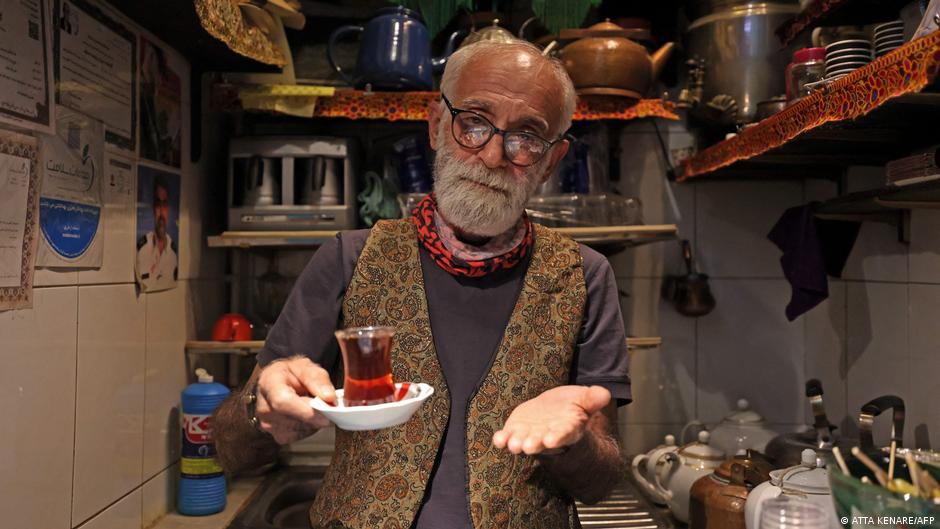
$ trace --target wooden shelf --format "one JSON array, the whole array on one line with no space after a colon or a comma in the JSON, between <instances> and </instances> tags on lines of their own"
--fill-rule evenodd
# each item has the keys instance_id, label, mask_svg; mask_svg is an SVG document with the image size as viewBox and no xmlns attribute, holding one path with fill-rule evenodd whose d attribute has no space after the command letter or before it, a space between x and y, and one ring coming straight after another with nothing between
<instances>
[{"instance_id":1,"label":"wooden shelf","mask_svg":"<svg viewBox=\"0 0 940 529\"><path fill-rule=\"evenodd\" d=\"M695 178L720 178L813 177L834 179L841 176L844 168L850 165L879 165L938 142L937 130L940 125L940 93L918 93L936 78L940 65L940 32L936 32L901 47L799 101L777 114L743 130L740 134L711 146L684 161L680 169L679 181Z\"/></svg>"},{"instance_id":2,"label":"wooden shelf","mask_svg":"<svg viewBox=\"0 0 940 529\"><path fill-rule=\"evenodd\" d=\"M212 103L218 107L228 110L245 110L241 95L249 92L254 98L265 97L269 99L264 106L265 111L270 111L283 96L293 98L290 106L296 106L298 98L307 97L314 105L311 118L328 118L363 119L393 121L426 121L428 117L428 106L440 99L440 92L369 92L346 89L336 89L332 96L325 97L315 92L326 87L314 87L296 86L291 94L283 93L290 87L282 86L275 87L258 85L248 86L220 83L212 87ZM631 99L613 96L581 96L572 119L580 121L601 120L629 120L650 117L678 120L673 103L659 99L644 99L634 103Z\"/></svg>"},{"instance_id":3,"label":"wooden shelf","mask_svg":"<svg viewBox=\"0 0 940 529\"><path fill-rule=\"evenodd\" d=\"M940 181L930 181L906 186L890 186L848 194L825 202L817 208L815 215L832 218L853 218L862 216L881 215L889 215L901 210L924 209L940 209Z\"/></svg>"},{"instance_id":4,"label":"wooden shelf","mask_svg":"<svg viewBox=\"0 0 940 529\"><path fill-rule=\"evenodd\" d=\"M885 22L897 19L899 11L910 0L813 0L799 14L783 23L775 32L785 46L804 31L820 26L834 26L867 25L879 22Z\"/></svg>"},{"instance_id":5,"label":"wooden shelf","mask_svg":"<svg viewBox=\"0 0 940 529\"><path fill-rule=\"evenodd\" d=\"M234 354L246 356L255 354L260 351L264 344L264 340L258 340L254 341L237 341L233 342L213 341L187 341L185 345L186 352L192 354ZM659 347L663 341L661 337L628 337L627 340L628 349L645 349Z\"/></svg>"},{"instance_id":6,"label":"wooden shelf","mask_svg":"<svg viewBox=\"0 0 940 529\"><path fill-rule=\"evenodd\" d=\"M585 244L602 250L617 247L629 247L675 239L678 227L674 224L660 225L606 226L599 227L557 228L552 229ZM208 237L208 246L214 248L240 248L289 247L306 248L320 246L336 235L337 231L227 231L220 235Z\"/></svg>"},{"instance_id":7,"label":"wooden shelf","mask_svg":"<svg viewBox=\"0 0 940 529\"><path fill-rule=\"evenodd\" d=\"M254 341L187 341L185 345L186 352L192 354L235 354L245 356L256 354L262 347L264 342L260 340Z\"/></svg>"}]
</instances>

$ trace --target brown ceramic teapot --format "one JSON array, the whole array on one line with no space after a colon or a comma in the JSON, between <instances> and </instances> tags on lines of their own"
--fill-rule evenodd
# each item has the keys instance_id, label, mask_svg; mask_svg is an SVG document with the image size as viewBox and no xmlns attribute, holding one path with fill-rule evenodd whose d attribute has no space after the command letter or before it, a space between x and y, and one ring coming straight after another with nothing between
<instances>
[{"instance_id":1,"label":"brown ceramic teapot","mask_svg":"<svg viewBox=\"0 0 940 529\"><path fill-rule=\"evenodd\" d=\"M638 99L646 95L659 75L674 47L674 43L666 43L651 56L642 45L636 43L630 38L639 38L649 32L636 29L625 29L607 20L585 29L566 29L559 32L562 40L577 39L560 50L559 57L567 70L579 94L592 95L615 95Z\"/></svg>"},{"instance_id":2,"label":"brown ceramic teapot","mask_svg":"<svg viewBox=\"0 0 940 529\"><path fill-rule=\"evenodd\" d=\"M769 461L761 453L748 449L746 454L727 459L712 473L698 479L693 485L690 492L690 529L745 529L745 502L751 489L761 483L768 480L772 467Z\"/></svg>"}]
</instances>

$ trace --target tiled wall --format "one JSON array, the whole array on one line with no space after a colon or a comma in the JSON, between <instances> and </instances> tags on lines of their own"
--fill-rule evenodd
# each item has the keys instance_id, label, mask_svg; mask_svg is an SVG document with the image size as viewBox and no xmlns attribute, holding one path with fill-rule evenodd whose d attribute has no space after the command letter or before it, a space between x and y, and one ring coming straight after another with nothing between
<instances>
[{"instance_id":1,"label":"tiled wall","mask_svg":"<svg viewBox=\"0 0 940 529\"><path fill-rule=\"evenodd\" d=\"M190 163L190 127L189 66L181 56L172 56L174 67L182 76L183 106L179 282L174 290L139 295L134 286L135 200L106 195L104 265L97 271L67 272L37 271L33 309L0 312L0 350L4 364L0 374L0 409L5 431L0 454L0 527L55 529L131 529L149 525L172 505L173 479L177 472L179 433L177 410L180 392L186 383L184 341L197 338L197 329L205 329L224 306L226 291L221 278L224 254L206 248L202 220L209 196L206 163Z\"/></svg>"},{"instance_id":2,"label":"tiled wall","mask_svg":"<svg viewBox=\"0 0 940 529\"><path fill-rule=\"evenodd\" d=\"M940 389L934 380L940 372L940 327L934 323L940 311L940 211L914 211L910 245L898 242L896 225L865 222L841 280L830 281L831 298L791 324L783 314L791 293L779 264L780 251L765 237L785 209L810 201L824 199L836 193L835 184L810 181L742 181L665 184L663 157L650 124L637 122L624 129L621 191L642 197L646 223L678 222L681 237L691 240L701 270L708 274L718 307L710 314L696 319L682 316L658 294L664 276L684 272L677 243L661 243L626 251L611 258L622 289L631 295L621 302L629 333L636 335L662 335L664 343L660 348L633 352L631 365L635 402L621 410L621 434L628 454L647 450L694 418L715 424L743 397L777 429L788 430L810 423L811 413L802 391L806 379L816 377L822 380L830 420L841 425L840 431L855 437L858 408L870 399L891 392L906 399L907 415L904 436L907 445L940 447ZM850 190L876 186L884 178L880 168L851 168L848 177ZM671 150L689 146L693 139L677 124L659 125ZM876 442L887 444L888 418L876 419ZM672 192L681 215L680 219L670 206Z\"/></svg>"}]
</instances>

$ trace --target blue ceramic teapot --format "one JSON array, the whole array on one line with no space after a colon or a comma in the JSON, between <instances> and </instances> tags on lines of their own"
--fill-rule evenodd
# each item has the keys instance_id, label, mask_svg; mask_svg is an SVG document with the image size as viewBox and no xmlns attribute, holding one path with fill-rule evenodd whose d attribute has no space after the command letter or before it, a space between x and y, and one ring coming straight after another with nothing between
<instances>
[{"instance_id":1,"label":"blue ceramic teapot","mask_svg":"<svg viewBox=\"0 0 940 529\"><path fill-rule=\"evenodd\" d=\"M368 83L376 90L431 90L433 82L432 74L442 71L447 59L452 52L457 39L461 36L460 32L453 33L447 43L444 56L440 58L431 58L431 36L418 13L403 7L382 8L364 27L352 25L338 28L331 34L328 44L328 58L331 65L346 81L357 88L364 88ZM355 32L362 34L354 75L350 76L339 67L334 59L334 48L337 42L346 35Z\"/></svg>"}]
</instances>

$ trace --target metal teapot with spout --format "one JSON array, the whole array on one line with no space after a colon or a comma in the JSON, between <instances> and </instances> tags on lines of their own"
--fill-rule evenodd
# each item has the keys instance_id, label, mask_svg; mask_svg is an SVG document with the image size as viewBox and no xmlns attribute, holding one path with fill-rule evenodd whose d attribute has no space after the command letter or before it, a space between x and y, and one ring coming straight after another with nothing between
<instances>
[{"instance_id":1,"label":"metal teapot with spout","mask_svg":"<svg viewBox=\"0 0 940 529\"><path fill-rule=\"evenodd\" d=\"M639 38L648 32L644 30L622 28L608 20L584 29L565 29L560 32L561 40L578 39L563 47L559 53L559 58L567 70L579 94L590 95L614 95L637 99L644 98L660 74L674 47L674 43L666 43L651 55L643 46L630 39Z\"/></svg>"}]
</instances>

